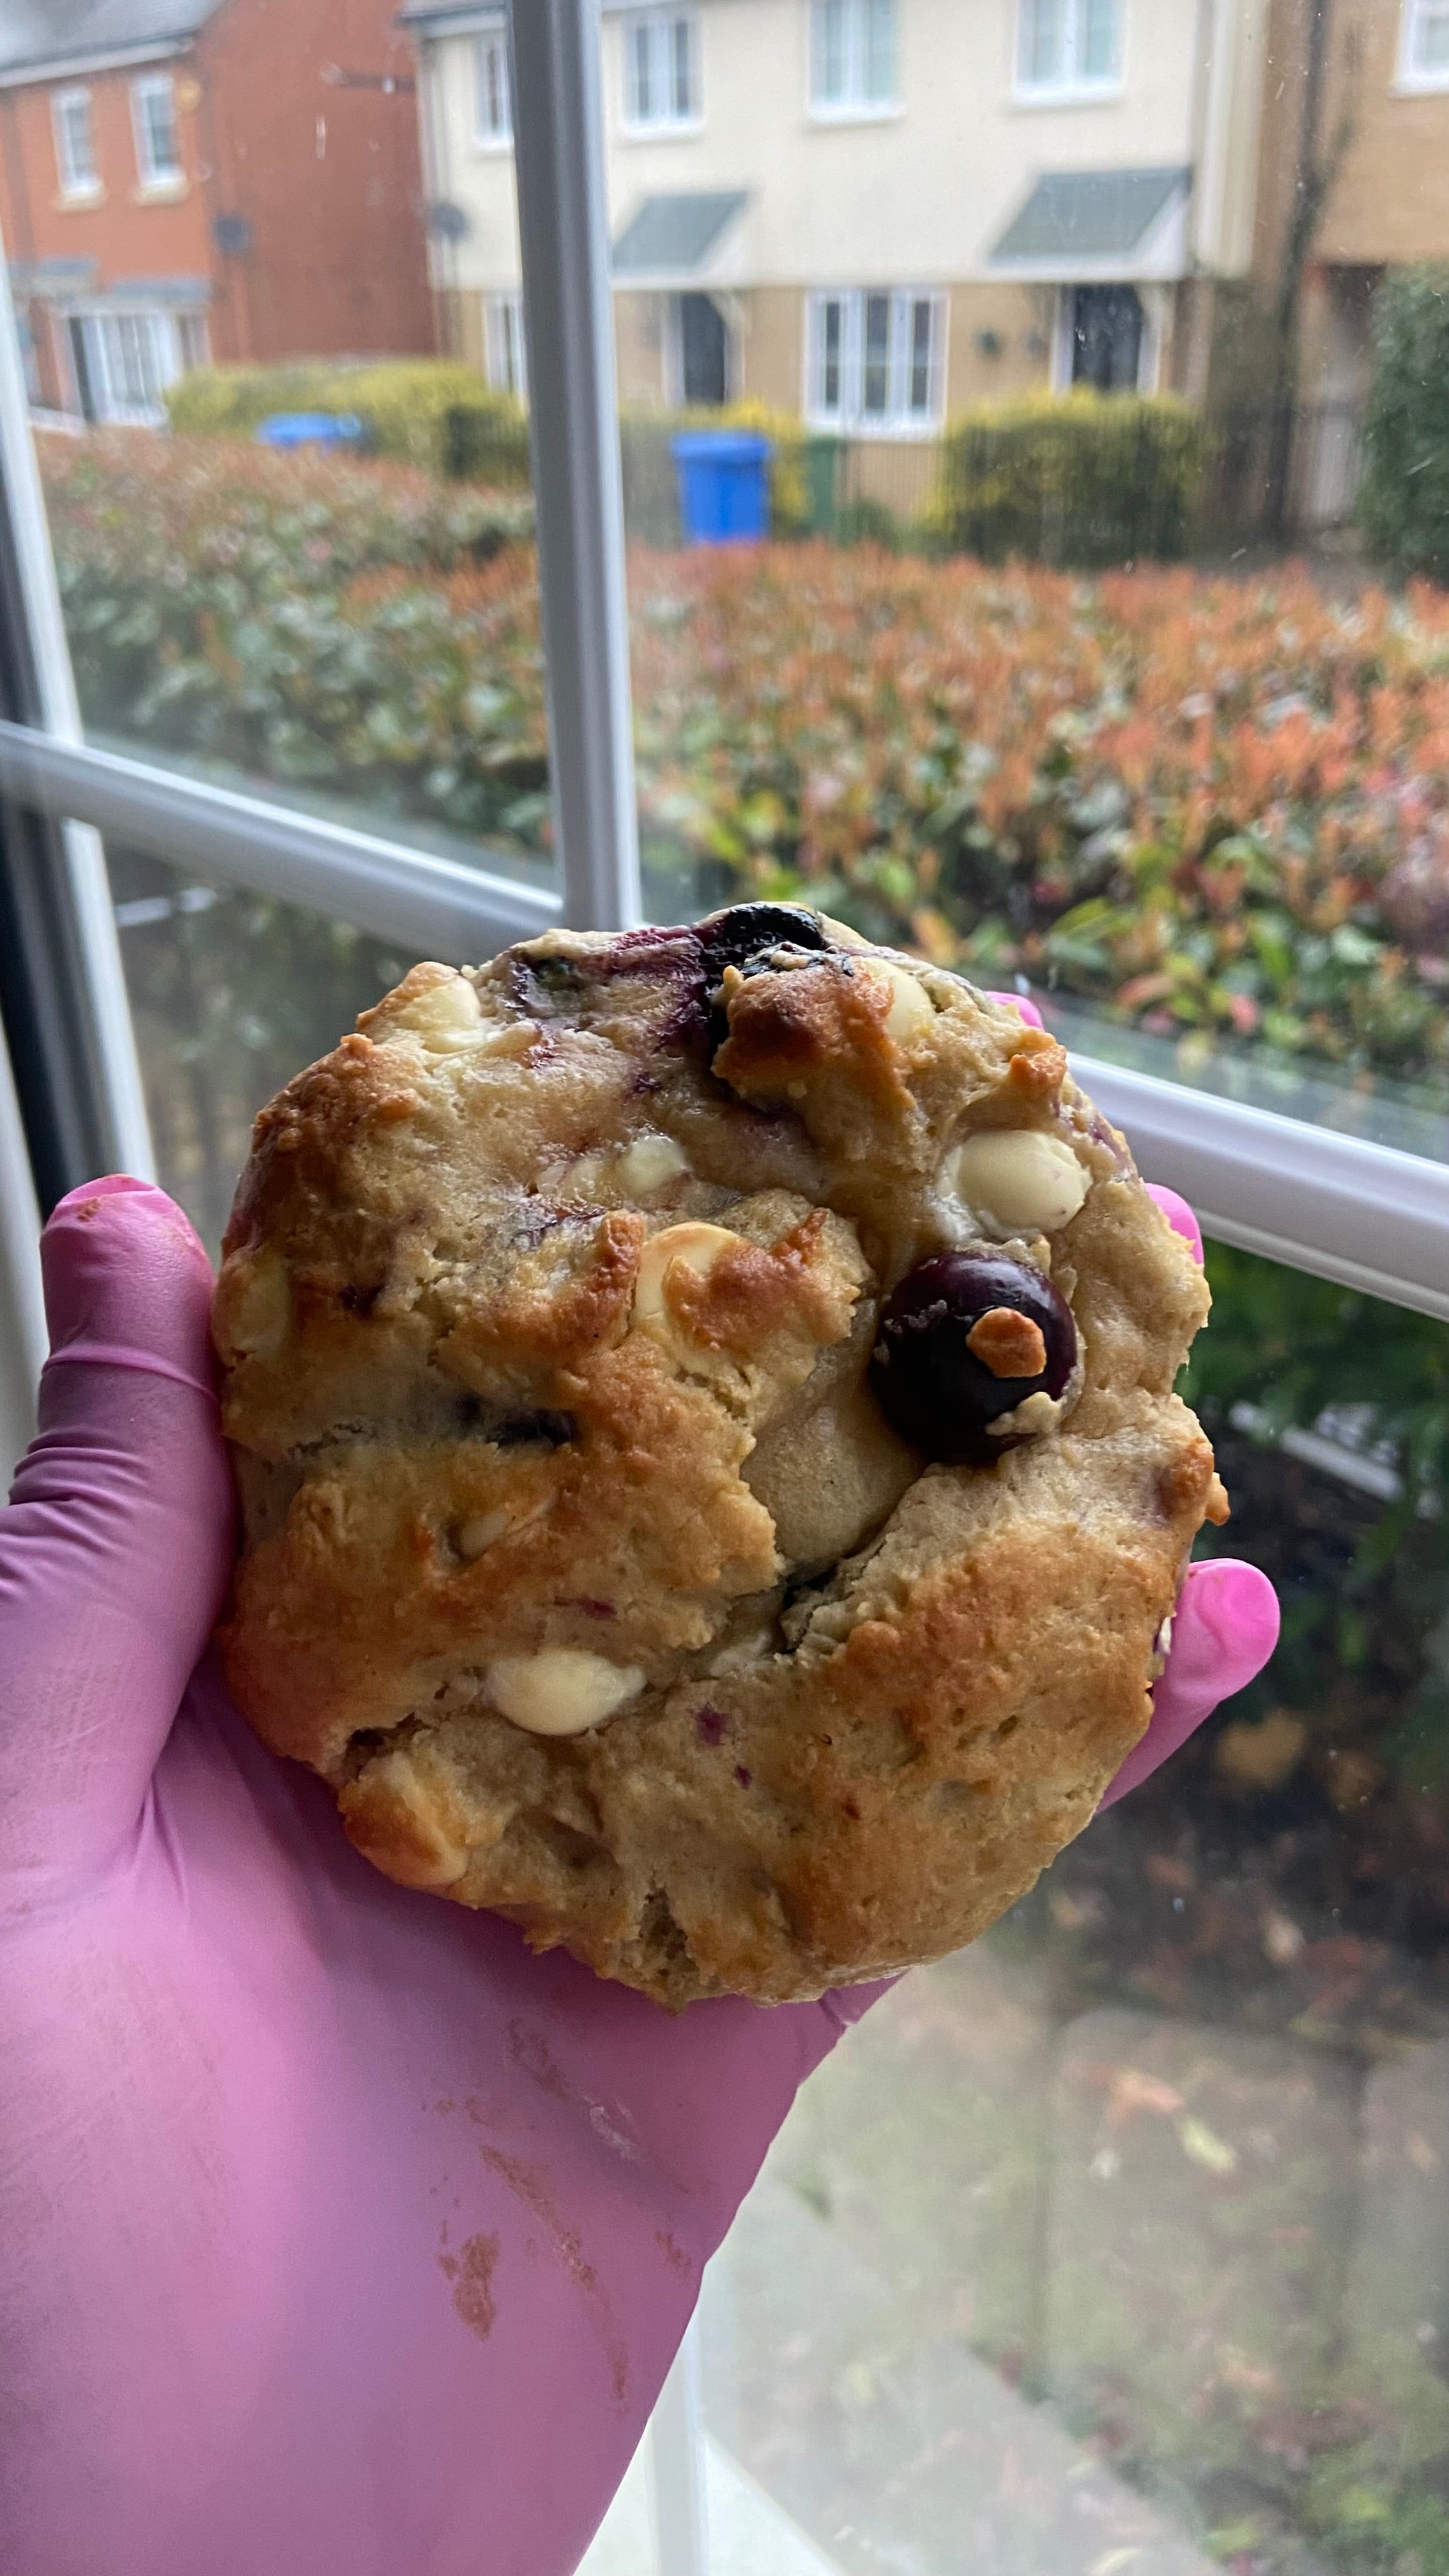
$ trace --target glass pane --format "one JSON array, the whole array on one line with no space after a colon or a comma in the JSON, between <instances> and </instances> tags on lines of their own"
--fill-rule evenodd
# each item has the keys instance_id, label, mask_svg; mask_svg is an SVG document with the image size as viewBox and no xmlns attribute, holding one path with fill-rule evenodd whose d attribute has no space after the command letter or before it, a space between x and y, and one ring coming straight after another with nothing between
<instances>
[{"instance_id":1,"label":"glass pane","mask_svg":"<svg viewBox=\"0 0 1449 2576\"><path fill-rule=\"evenodd\" d=\"M896 117L800 121L804 12L723 4L711 12L710 97L691 153L604 138L615 233L645 198L688 208L701 245L678 294L708 295L720 336L721 426L761 429L770 443L766 487L742 513L681 511L672 446L685 386L675 310L659 290L616 290L641 821L649 904L664 917L743 895L806 895L874 937L916 947L982 981L1025 987L1078 1051L1443 1160L1449 1151L1449 753L1443 694L1449 615L1449 314L1435 262L1449 261L1449 96L1399 83L1400 66L1449 8L1334 14L1275 32L1268 71L1256 0L1214 10L1205 85L1189 0L1136 11L1129 46L1120 0L1015 0L991 45L969 10L945 11L896 63ZM810 15L816 80L858 80L894 14L875 0L819 0ZM1292 214L1306 167L1319 209L1308 246ZM1054 95L1073 79L1114 84L1111 106ZM602 31L611 87L621 31L607 10ZM1306 164L1292 99L1313 109Z\"/></svg>"},{"instance_id":2,"label":"glass pane","mask_svg":"<svg viewBox=\"0 0 1449 2576\"><path fill-rule=\"evenodd\" d=\"M895 0L865 0L864 98L871 103L886 103L892 98L894 86L894 42Z\"/></svg>"},{"instance_id":3,"label":"glass pane","mask_svg":"<svg viewBox=\"0 0 1449 2576\"><path fill-rule=\"evenodd\" d=\"M502 12L399 11L376 0L322 0L321 10L213 12L186 47L145 67L102 65L57 93L38 13L31 82L20 35L5 38L7 147L0 159L0 217L35 397L41 467L84 720L93 742L187 767L492 867L549 867L547 760L522 359L506 321L489 367L489 299L518 296L517 229Z\"/></svg>"},{"instance_id":4,"label":"glass pane","mask_svg":"<svg viewBox=\"0 0 1449 2576\"><path fill-rule=\"evenodd\" d=\"M1058 2576L1173 2569L1183 2576L1377 2576L1447 2563L1449 2276L1449 1330L1209 1246L1216 1309L1192 1379L1235 1503L1231 1529L1212 1537L1268 1567L1285 1600L1284 1644L1266 1674L1146 1787L1091 1828L985 1941L896 1987L806 2087L707 2283L704 2332L708 2426L844 2576L959 2576L964 2567Z\"/></svg>"},{"instance_id":5,"label":"glass pane","mask_svg":"<svg viewBox=\"0 0 1449 2576\"><path fill-rule=\"evenodd\" d=\"M673 67L673 112L678 119L688 119L694 112L691 72L692 25L689 17L681 16L673 20L671 31Z\"/></svg>"},{"instance_id":6,"label":"glass pane","mask_svg":"<svg viewBox=\"0 0 1449 2576\"><path fill-rule=\"evenodd\" d=\"M1414 60L1416 68L1427 73L1449 72L1449 11L1429 0L1429 5L1420 5L1415 32Z\"/></svg>"},{"instance_id":7,"label":"glass pane","mask_svg":"<svg viewBox=\"0 0 1449 2576\"><path fill-rule=\"evenodd\" d=\"M122 955L160 1180L186 1209L213 1254L219 1244L256 1111L296 1072L331 1049L356 1018L398 980L415 958L308 910L227 889L113 845L108 855Z\"/></svg>"},{"instance_id":8,"label":"glass pane","mask_svg":"<svg viewBox=\"0 0 1449 2576\"><path fill-rule=\"evenodd\" d=\"M814 60L813 96L817 105L841 104L847 93L846 28L847 0L813 0L812 13Z\"/></svg>"}]
</instances>

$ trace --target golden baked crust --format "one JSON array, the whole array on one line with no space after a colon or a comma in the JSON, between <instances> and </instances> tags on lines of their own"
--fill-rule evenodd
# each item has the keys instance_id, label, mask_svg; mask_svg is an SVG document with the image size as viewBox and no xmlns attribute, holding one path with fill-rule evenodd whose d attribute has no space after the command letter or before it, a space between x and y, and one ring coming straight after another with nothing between
<instances>
[{"instance_id":1,"label":"golden baked crust","mask_svg":"<svg viewBox=\"0 0 1449 2576\"><path fill-rule=\"evenodd\" d=\"M492 1910L672 2006L725 1990L781 2001L941 1954L987 1926L1080 1828L1147 1721L1158 1637L1214 1485L1210 1447L1171 1386L1209 1301L1200 1269L1146 1194L1122 1141L1072 1085L1060 1047L960 981L817 920L807 942L709 972L697 931L550 935L469 974L424 964L261 1114L225 1244L214 1317L247 1534L221 1642L233 1694L264 1739L332 1781L352 1840L392 1877ZM890 1426L869 1374L883 1298L922 1262L952 1245L1002 1253L1048 1277L1072 1309L1081 1357L1067 1394L1022 1408L1022 1441L986 1466L931 1463ZM951 1180L1036 1130L1066 1195L1030 1230L1016 1162L1014 1211L996 1215ZM977 1325L974 1347L1003 1380L1042 1344L1008 1307Z\"/></svg>"}]
</instances>

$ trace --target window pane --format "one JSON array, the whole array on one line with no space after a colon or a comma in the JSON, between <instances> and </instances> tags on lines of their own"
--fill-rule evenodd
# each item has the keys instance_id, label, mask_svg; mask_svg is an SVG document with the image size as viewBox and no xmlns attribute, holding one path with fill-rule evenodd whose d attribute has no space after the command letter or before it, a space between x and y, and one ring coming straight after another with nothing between
<instances>
[{"instance_id":1,"label":"window pane","mask_svg":"<svg viewBox=\"0 0 1449 2576\"><path fill-rule=\"evenodd\" d=\"M873 104L891 101L894 89L894 46L895 0L865 0L863 92L865 99Z\"/></svg>"},{"instance_id":2,"label":"window pane","mask_svg":"<svg viewBox=\"0 0 1449 2576\"><path fill-rule=\"evenodd\" d=\"M891 298L885 295L868 295L864 301L864 352L862 406L866 414L884 414L889 408L890 386L890 334Z\"/></svg>"},{"instance_id":3,"label":"window pane","mask_svg":"<svg viewBox=\"0 0 1449 2576\"><path fill-rule=\"evenodd\" d=\"M1117 0L1081 0L1080 70L1085 79L1103 79L1112 77L1116 67L1116 32Z\"/></svg>"},{"instance_id":4,"label":"window pane","mask_svg":"<svg viewBox=\"0 0 1449 2576\"><path fill-rule=\"evenodd\" d=\"M1415 13L1411 58L1415 69L1428 73L1435 73L1449 70L1449 9L1434 5L1434 0L1420 0Z\"/></svg>"},{"instance_id":5,"label":"window pane","mask_svg":"<svg viewBox=\"0 0 1449 2576\"><path fill-rule=\"evenodd\" d=\"M1070 0L1020 0L1020 54L1023 79L1029 83L1048 84L1061 81L1065 76L1066 11Z\"/></svg>"},{"instance_id":6,"label":"window pane","mask_svg":"<svg viewBox=\"0 0 1449 2576\"><path fill-rule=\"evenodd\" d=\"M842 103L847 93L847 53L846 0L814 0L813 13L815 74L812 92L817 104L828 105Z\"/></svg>"},{"instance_id":7,"label":"window pane","mask_svg":"<svg viewBox=\"0 0 1449 2576\"><path fill-rule=\"evenodd\" d=\"M911 329L909 407L914 414L928 414L931 406L931 348L933 308L929 299L914 299L910 307Z\"/></svg>"},{"instance_id":8,"label":"window pane","mask_svg":"<svg viewBox=\"0 0 1449 2576\"><path fill-rule=\"evenodd\" d=\"M247 786L488 867L549 868L548 780L511 157L476 145L508 138L507 54L502 26L324 0L323 17L240 3L199 32L182 74L97 70L52 127L51 90L6 91L12 148L0 158L0 219L30 349L44 487L85 724L92 740ZM56 209L56 141L89 123L102 196L93 206ZM188 189L141 203L137 161L155 176L180 166ZM233 136L224 185L203 178L218 130ZM20 260L22 186L32 246Z\"/></svg>"},{"instance_id":9,"label":"window pane","mask_svg":"<svg viewBox=\"0 0 1449 2576\"><path fill-rule=\"evenodd\" d=\"M414 960L348 927L301 908L239 893L111 845L107 860L160 1180L187 1210L213 1254L219 1244L256 1111L300 1068L328 1051Z\"/></svg>"},{"instance_id":10,"label":"window pane","mask_svg":"<svg viewBox=\"0 0 1449 2576\"><path fill-rule=\"evenodd\" d=\"M653 28L646 19L634 23L629 30L630 88L630 114L636 121L645 122L653 115Z\"/></svg>"},{"instance_id":11,"label":"window pane","mask_svg":"<svg viewBox=\"0 0 1449 2576\"><path fill-rule=\"evenodd\" d=\"M1144 1788L1086 1831L997 1929L959 1956L902 1980L806 2086L707 2282L703 2326L708 2427L846 2576L886 2567L950 2576L969 2565L1035 2576L1167 2568L1377 2576L1443 2555L1444 2334L1449 2326L1449 1921L1448 1330L1210 1247L1215 1307L1197 1389L1235 1504L1225 1543L1271 1568L1285 1599L1285 1642L1268 1673ZM1313 1456L1252 1426L1283 1401L1286 1370ZM1393 1499L1359 1481L1369 1461L1400 1483ZM1385 1380L1363 1366L1365 1348L1390 1355ZM1411 1454L1438 1459L1416 1492Z\"/></svg>"},{"instance_id":12,"label":"window pane","mask_svg":"<svg viewBox=\"0 0 1449 2576\"><path fill-rule=\"evenodd\" d=\"M842 349L844 310L839 300L831 299L821 306L822 352L822 375L820 396L822 408L831 412L840 410L842 395Z\"/></svg>"},{"instance_id":13,"label":"window pane","mask_svg":"<svg viewBox=\"0 0 1449 2576\"><path fill-rule=\"evenodd\" d=\"M673 78L672 102L674 115L685 120L695 112L696 106L693 90L691 53L692 45L692 23L686 15L672 20L670 31L672 46Z\"/></svg>"}]
</instances>

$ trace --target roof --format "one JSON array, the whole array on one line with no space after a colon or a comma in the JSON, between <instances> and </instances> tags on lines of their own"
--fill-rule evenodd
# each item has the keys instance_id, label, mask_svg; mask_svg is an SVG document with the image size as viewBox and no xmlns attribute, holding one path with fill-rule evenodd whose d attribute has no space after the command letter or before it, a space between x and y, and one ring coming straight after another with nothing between
<instances>
[{"instance_id":1,"label":"roof","mask_svg":"<svg viewBox=\"0 0 1449 2576\"><path fill-rule=\"evenodd\" d=\"M1154 237L1168 216L1184 206L1191 178L1190 168L1179 165L1152 168L1048 173L1037 179L1026 199L989 254L992 268L1013 267L1038 275L1136 273L1144 266L1161 274Z\"/></svg>"},{"instance_id":2,"label":"roof","mask_svg":"<svg viewBox=\"0 0 1449 2576\"><path fill-rule=\"evenodd\" d=\"M70 62L87 62L183 41L197 32L215 13L222 0L6 0L0 15L0 80L62 69Z\"/></svg>"},{"instance_id":3,"label":"roof","mask_svg":"<svg viewBox=\"0 0 1449 2576\"><path fill-rule=\"evenodd\" d=\"M698 270L747 201L746 190L713 192L681 192L645 196L614 243L612 266L616 277L688 275Z\"/></svg>"}]
</instances>

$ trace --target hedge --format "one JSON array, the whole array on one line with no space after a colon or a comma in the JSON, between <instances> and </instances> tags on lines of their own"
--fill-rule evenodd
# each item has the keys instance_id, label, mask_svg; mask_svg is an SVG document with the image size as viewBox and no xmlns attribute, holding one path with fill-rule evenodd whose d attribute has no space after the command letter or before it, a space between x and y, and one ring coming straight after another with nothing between
<instances>
[{"instance_id":1,"label":"hedge","mask_svg":"<svg viewBox=\"0 0 1449 2576\"><path fill-rule=\"evenodd\" d=\"M630 556L643 852L659 908L800 890L873 935L910 942L988 982L1025 974L1188 1046L1238 1039L1339 1068L1366 1087L1389 1075L1449 1101L1449 597L1432 590L1326 598L1300 566L1249 581L1155 568L1097 578L903 558L815 543ZM548 817L544 688L533 548L510 539L528 504L437 486L399 467L123 434L43 445L61 586L85 712L92 725L422 821L543 847Z\"/></svg>"},{"instance_id":2,"label":"hedge","mask_svg":"<svg viewBox=\"0 0 1449 2576\"><path fill-rule=\"evenodd\" d=\"M312 361L270 366L239 365L199 368L180 379L166 397L173 429L187 435L248 438L270 414L286 411L353 412L363 419L372 451L444 478L466 478L504 488L527 486L530 478L527 420L518 402L490 390L474 369L459 361L420 358L372 362Z\"/></svg>"},{"instance_id":3,"label":"hedge","mask_svg":"<svg viewBox=\"0 0 1449 2576\"><path fill-rule=\"evenodd\" d=\"M1396 571L1449 579L1449 420L1445 410L1449 387L1449 264L1427 264L1389 273L1374 300L1372 383L1363 432L1364 467L1358 497L1359 520L1372 549Z\"/></svg>"},{"instance_id":4,"label":"hedge","mask_svg":"<svg viewBox=\"0 0 1449 2576\"><path fill-rule=\"evenodd\" d=\"M1184 553L1206 453L1206 431L1200 414L1176 397L1104 396L1082 390L1065 397L1042 396L962 415L949 424L943 441L940 481L928 521L941 544L993 564L1017 558L1093 568L1154 559L1173 560Z\"/></svg>"}]
</instances>

